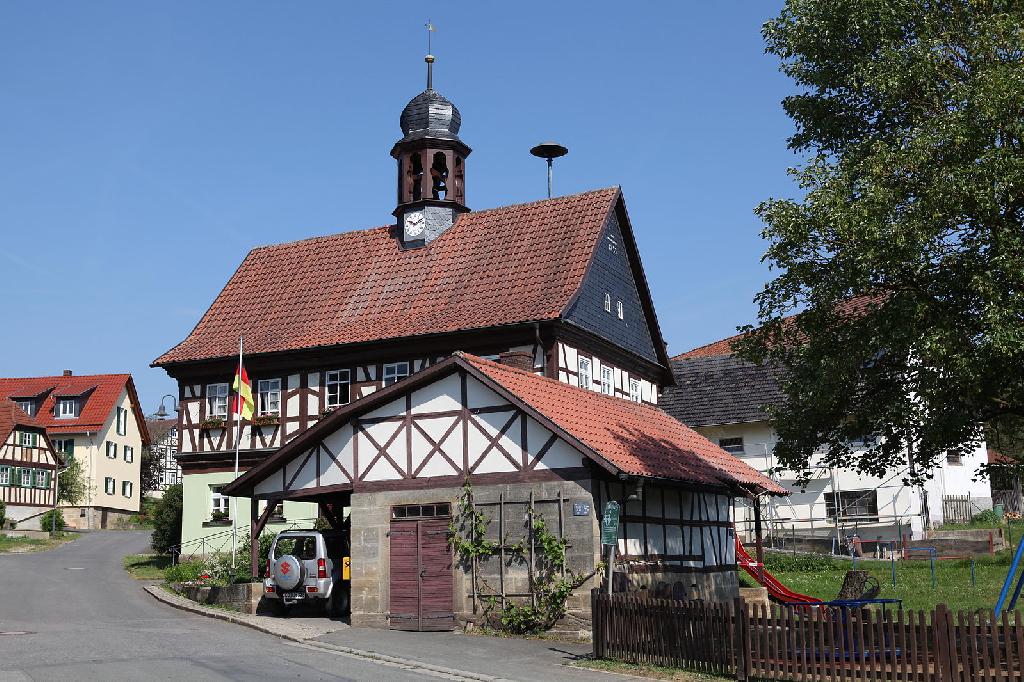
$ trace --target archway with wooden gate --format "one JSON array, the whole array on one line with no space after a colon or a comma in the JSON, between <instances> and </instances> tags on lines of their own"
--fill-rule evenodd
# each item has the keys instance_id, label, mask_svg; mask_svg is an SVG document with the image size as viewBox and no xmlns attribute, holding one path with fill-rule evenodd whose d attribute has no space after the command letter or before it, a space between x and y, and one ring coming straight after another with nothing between
<instances>
[{"instance_id":1,"label":"archway with wooden gate","mask_svg":"<svg viewBox=\"0 0 1024 682\"><path fill-rule=\"evenodd\" d=\"M455 626L452 554L449 547L450 504L446 503L421 505L405 505L393 507L389 533L390 546L389 605L391 630L433 631L452 630Z\"/></svg>"}]
</instances>

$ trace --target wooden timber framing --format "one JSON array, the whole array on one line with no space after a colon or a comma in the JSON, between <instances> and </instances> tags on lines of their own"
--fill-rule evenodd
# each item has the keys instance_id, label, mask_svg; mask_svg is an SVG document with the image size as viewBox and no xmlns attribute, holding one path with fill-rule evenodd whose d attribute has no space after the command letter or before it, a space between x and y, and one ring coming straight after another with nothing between
<instances>
[{"instance_id":1,"label":"wooden timber framing","mask_svg":"<svg viewBox=\"0 0 1024 682\"><path fill-rule=\"evenodd\" d=\"M8 434L6 439L0 447L0 471L6 479L6 484L0 477L0 499L8 506L54 507L55 503L57 480L56 471L63 463L53 449L51 442L42 427L26 426L18 425ZM22 434L31 434L35 438L26 438L23 444ZM23 472L29 472L27 476L27 485L23 483Z\"/></svg>"}]
</instances>

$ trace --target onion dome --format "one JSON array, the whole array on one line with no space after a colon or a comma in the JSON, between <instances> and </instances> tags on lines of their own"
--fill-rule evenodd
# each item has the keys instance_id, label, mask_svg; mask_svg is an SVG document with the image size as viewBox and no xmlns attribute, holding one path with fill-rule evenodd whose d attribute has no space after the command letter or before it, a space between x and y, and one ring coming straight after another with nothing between
<instances>
[{"instance_id":1,"label":"onion dome","mask_svg":"<svg viewBox=\"0 0 1024 682\"><path fill-rule=\"evenodd\" d=\"M412 99L401 112L400 125L404 135L402 142L425 138L459 140L458 133L461 126L461 114L454 104L434 89L429 88Z\"/></svg>"}]
</instances>

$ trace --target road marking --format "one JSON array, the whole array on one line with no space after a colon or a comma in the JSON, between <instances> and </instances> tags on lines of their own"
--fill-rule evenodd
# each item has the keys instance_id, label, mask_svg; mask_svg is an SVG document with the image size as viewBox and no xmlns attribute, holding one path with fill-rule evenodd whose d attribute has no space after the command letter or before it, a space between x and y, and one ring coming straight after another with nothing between
<instances>
[{"instance_id":1,"label":"road marking","mask_svg":"<svg viewBox=\"0 0 1024 682\"><path fill-rule=\"evenodd\" d=\"M77 571L80 570L87 570L83 567L65 567L65 570Z\"/></svg>"},{"instance_id":2,"label":"road marking","mask_svg":"<svg viewBox=\"0 0 1024 682\"><path fill-rule=\"evenodd\" d=\"M0 631L0 636L9 635L31 635L37 633L30 631Z\"/></svg>"},{"instance_id":3,"label":"road marking","mask_svg":"<svg viewBox=\"0 0 1024 682\"><path fill-rule=\"evenodd\" d=\"M424 663L410 659L406 659L377 653L322 643L315 645L286 641L285 644L289 646L327 653L372 662L379 665L412 671L426 676L463 682L498 682L504 679L472 672L442 667Z\"/></svg>"}]
</instances>

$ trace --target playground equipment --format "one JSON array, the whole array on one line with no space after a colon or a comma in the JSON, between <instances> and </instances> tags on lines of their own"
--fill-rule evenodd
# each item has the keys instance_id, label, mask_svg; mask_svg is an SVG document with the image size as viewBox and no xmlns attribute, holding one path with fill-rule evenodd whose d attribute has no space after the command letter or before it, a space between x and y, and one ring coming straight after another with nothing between
<instances>
[{"instance_id":1,"label":"playground equipment","mask_svg":"<svg viewBox=\"0 0 1024 682\"><path fill-rule=\"evenodd\" d=\"M770 598L778 602L789 604L823 604L822 600L806 595L794 592L780 582L747 552L737 536L736 543L736 553L737 563L759 584L767 588Z\"/></svg>"},{"instance_id":2,"label":"playground equipment","mask_svg":"<svg viewBox=\"0 0 1024 682\"><path fill-rule=\"evenodd\" d=\"M998 615L1002 610L1011 585L1013 581L1022 558L1024 554L1024 538L1018 544L1014 557L1005 580L995 607L995 613ZM1008 607L1008 611L1013 611L1024 583L1024 571L1018 579L1013 594Z\"/></svg>"}]
</instances>

